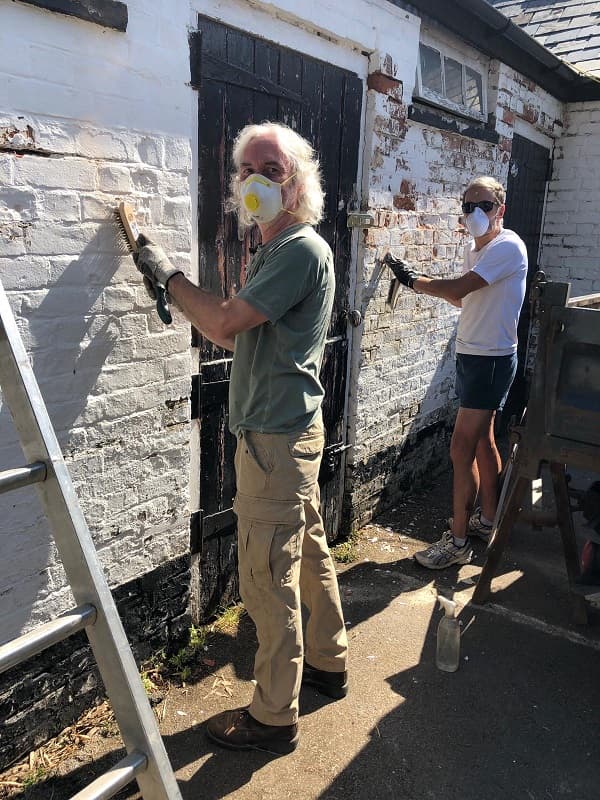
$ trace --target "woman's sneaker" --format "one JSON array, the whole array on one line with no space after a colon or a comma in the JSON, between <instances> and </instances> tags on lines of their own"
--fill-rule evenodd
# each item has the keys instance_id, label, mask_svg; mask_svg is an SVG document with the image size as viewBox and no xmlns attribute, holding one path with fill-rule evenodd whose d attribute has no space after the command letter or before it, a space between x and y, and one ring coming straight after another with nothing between
<instances>
[{"instance_id":1,"label":"woman's sneaker","mask_svg":"<svg viewBox=\"0 0 600 800\"><path fill-rule=\"evenodd\" d=\"M467 532L469 536L475 536L487 543L490 541L493 528L493 525L486 525L481 520L481 508L476 508L469 520L468 530ZM447 521L449 528L452 529L453 523L453 517L449 517Z\"/></svg>"},{"instance_id":2,"label":"woman's sneaker","mask_svg":"<svg viewBox=\"0 0 600 800\"><path fill-rule=\"evenodd\" d=\"M473 554L468 539L462 547L457 546L454 541L454 537L451 531L446 531L440 540L425 550L415 553L414 557L417 562L423 566L430 569L443 569L454 564L466 564L470 562Z\"/></svg>"}]
</instances>

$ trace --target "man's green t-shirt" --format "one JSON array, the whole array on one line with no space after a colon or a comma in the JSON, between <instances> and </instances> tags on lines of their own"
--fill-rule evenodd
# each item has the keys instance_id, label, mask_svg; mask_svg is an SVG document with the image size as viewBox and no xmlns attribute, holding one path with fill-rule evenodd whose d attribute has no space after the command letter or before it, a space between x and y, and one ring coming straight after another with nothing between
<instances>
[{"instance_id":1,"label":"man's green t-shirt","mask_svg":"<svg viewBox=\"0 0 600 800\"><path fill-rule=\"evenodd\" d=\"M306 428L315 420L320 408L324 391L319 379L319 374L335 291L335 279L331 249L310 225L299 224L288 227L272 240L258 249L249 266L247 282L237 295L267 316L268 321L236 336L229 395L229 426L233 433L243 430L271 433L295 432Z\"/></svg>"}]
</instances>

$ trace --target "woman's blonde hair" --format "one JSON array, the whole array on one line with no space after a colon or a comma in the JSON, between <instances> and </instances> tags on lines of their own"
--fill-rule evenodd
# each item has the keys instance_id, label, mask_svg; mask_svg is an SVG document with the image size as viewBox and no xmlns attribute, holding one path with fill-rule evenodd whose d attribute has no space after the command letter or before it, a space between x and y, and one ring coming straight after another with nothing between
<instances>
[{"instance_id":1,"label":"woman's blonde hair","mask_svg":"<svg viewBox=\"0 0 600 800\"><path fill-rule=\"evenodd\" d=\"M250 227L254 222L241 202L239 171L243 152L253 139L270 134L275 133L281 150L290 161L295 175L292 179L301 186L298 202L298 207L294 214L300 222L316 225L322 219L324 204L324 193L321 183L320 167L311 144L285 124L269 122L259 124L252 124L245 127L238 133L233 146L233 159L235 170L230 179L230 196L227 206L228 210L235 211L242 226Z\"/></svg>"},{"instance_id":2,"label":"woman's blonde hair","mask_svg":"<svg viewBox=\"0 0 600 800\"><path fill-rule=\"evenodd\" d=\"M493 193L496 200L499 205L504 205L506 193L503 185L494 178L490 176L478 176L472 180L464 190L462 198L463 202L467 192L472 188L477 187L481 187L487 189Z\"/></svg>"}]
</instances>

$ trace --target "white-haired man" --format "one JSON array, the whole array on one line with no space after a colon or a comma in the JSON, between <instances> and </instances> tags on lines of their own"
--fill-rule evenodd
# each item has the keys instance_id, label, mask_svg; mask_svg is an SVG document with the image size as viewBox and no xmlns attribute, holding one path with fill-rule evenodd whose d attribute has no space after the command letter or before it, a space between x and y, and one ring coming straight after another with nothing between
<instances>
[{"instance_id":1,"label":"white-haired man","mask_svg":"<svg viewBox=\"0 0 600 800\"><path fill-rule=\"evenodd\" d=\"M459 399L459 408L452 436L450 452L453 468L453 517L449 521L451 528L432 546L414 555L417 562L430 569L442 569L451 565L468 563L473 558L468 536L489 540L496 511L501 461L494 437L494 419L497 411L502 409L515 375L517 364L517 325L525 293L528 260L525 244L515 232L503 228L505 193L503 186L491 176L481 176L471 181L462 196L462 207L465 225L474 239L465 249L463 274L458 278L434 279L415 273L402 261L387 254L385 260L398 280L416 292L439 297L462 308L456 338L456 388ZM473 511L477 495L480 506Z\"/></svg>"},{"instance_id":2,"label":"white-haired man","mask_svg":"<svg viewBox=\"0 0 600 800\"><path fill-rule=\"evenodd\" d=\"M324 392L318 376L334 297L335 283L332 250L312 227L321 218L324 199L317 160L309 143L290 129L272 122L243 128L234 143L231 204L244 224L258 224L262 241L249 267L246 284L235 297L224 299L197 288L169 263L164 253L152 245L143 248L136 263L147 279L165 286L191 323L213 342L234 352L229 393L229 426L237 438L235 462L237 489L234 507L238 520L240 595L257 628L258 648L255 660L255 690L250 706L223 712L208 720L207 733L218 744L233 749L257 749L281 755L293 751L298 743L298 698L301 681L336 699L347 694L347 641L336 575L323 528L317 479L325 437L320 407ZM308 608L309 616L303 642L301 602Z\"/></svg>"}]
</instances>

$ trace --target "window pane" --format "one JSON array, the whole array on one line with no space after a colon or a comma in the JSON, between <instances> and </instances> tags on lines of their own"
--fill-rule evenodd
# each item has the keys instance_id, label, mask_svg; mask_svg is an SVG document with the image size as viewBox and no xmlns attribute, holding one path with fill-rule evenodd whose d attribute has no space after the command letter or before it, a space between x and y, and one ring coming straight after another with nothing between
<instances>
[{"instance_id":1,"label":"window pane","mask_svg":"<svg viewBox=\"0 0 600 800\"><path fill-rule=\"evenodd\" d=\"M442 94L441 59L440 53L436 50L420 43L420 58L422 86L440 95Z\"/></svg>"},{"instance_id":2,"label":"window pane","mask_svg":"<svg viewBox=\"0 0 600 800\"><path fill-rule=\"evenodd\" d=\"M445 95L448 99L457 104L463 105L464 101L462 87L462 64L453 59L445 57L444 62L446 90Z\"/></svg>"},{"instance_id":3,"label":"window pane","mask_svg":"<svg viewBox=\"0 0 600 800\"><path fill-rule=\"evenodd\" d=\"M482 79L480 74L467 67L466 70L466 98L465 103L466 107L479 113L483 113L483 104Z\"/></svg>"}]
</instances>

